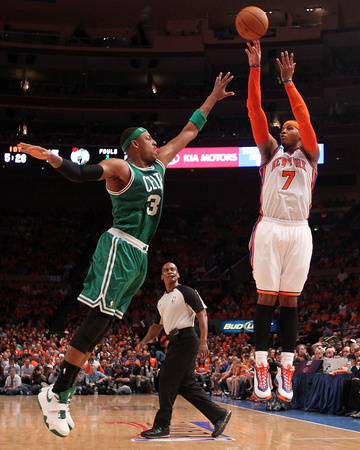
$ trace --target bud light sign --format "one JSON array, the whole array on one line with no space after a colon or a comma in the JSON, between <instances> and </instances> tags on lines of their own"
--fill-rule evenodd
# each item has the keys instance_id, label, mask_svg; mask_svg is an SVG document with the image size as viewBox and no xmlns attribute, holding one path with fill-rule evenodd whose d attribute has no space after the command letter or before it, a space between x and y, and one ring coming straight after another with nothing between
<instances>
[{"instance_id":1,"label":"bud light sign","mask_svg":"<svg viewBox=\"0 0 360 450\"><path fill-rule=\"evenodd\" d=\"M244 330L245 333L253 333L254 329L253 320L225 320L220 322L220 332L229 333L238 333L243 330ZM277 332L277 320L273 320L271 324L271 332Z\"/></svg>"}]
</instances>

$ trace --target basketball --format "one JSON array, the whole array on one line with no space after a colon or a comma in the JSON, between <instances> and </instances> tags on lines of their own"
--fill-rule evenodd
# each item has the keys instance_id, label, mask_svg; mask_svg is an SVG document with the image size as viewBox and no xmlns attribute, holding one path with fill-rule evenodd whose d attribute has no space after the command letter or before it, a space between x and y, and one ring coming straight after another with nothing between
<instances>
[{"instance_id":1,"label":"basketball","mask_svg":"<svg viewBox=\"0 0 360 450\"><path fill-rule=\"evenodd\" d=\"M261 9L257 7L253 6L249 6L244 8L238 13L235 21L236 29L240 36L247 40L251 40L258 39L263 36L266 32L268 28L269 23L268 18L265 12Z\"/></svg>"}]
</instances>

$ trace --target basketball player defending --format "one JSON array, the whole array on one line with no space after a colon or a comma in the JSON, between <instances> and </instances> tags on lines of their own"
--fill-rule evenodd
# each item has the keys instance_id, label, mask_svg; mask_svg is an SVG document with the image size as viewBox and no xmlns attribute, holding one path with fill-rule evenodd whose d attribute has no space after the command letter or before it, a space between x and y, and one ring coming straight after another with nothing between
<instances>
[{"instance_id":1,"label":"basketball player defending","mask_svg":"<svg viewBox=\"0 0 360 450\"><path fill-rule=\"evenodd\" d=\"M60 157L45 148L23 143L18 145L22 151L38 159L47 160L60 174L74 182L105 180L112 204L113 226L100 236L89 271L78 299L90 307L88 315L83 323L74 335L66 352L59 376L54 385L42 389L38 396L38 402L43 413L45 424L53 433L61 437L66 437L74 426L69 409L70 400L75 390L72 386L76 377L96 345L101 341L111 327L113 317L122 318L132 298L142 285L147 274L147 253L148 245L156 231L162 211L165 168L172 160L189 142L193 140L206 122L206 118L217 101L235 94L225 90L232 77L229 72L224 76L220 73L215 82L213 90L199 109L195 111L179 135L157 150L157 143L146 129L141 127L129 128L123 132L120 141L121 148L128 156L127 160L116 158L105 159L98 164L78 165Z\"/></svg>"},{"instance_id":2,"label":"basketball player defending","mask_svg":"<svg viewBox=\"0 0 360 450\"><path fill-rule=\"evenodd\" d=\"M281 365L278 370L275 380L277 397L290 403L293 395L292 383L294 351L297 337L298 325L297 300L307 279L312 252L312 235L307 221L312 201L312 193L317 175L317 165L319 150L315 133L311 124L309 112L292 79L296 65L293 61L293 54L281 53L281 60L277 59L283 83L296 121L290 120L283 124L280 135L281 145L270 135L266 116L261 106L260 74L261 70L261 48L259 40L254 40L246 50L250 67L247 105L253 136L261 154L261 165L259 170L261 179L261 201L259 218L253 229L249 246L251 263L258 294L258 298L254 318L256 373L254 380L254 394L258 400L268 400L271 396L271 390L267 357L268 343L275 302L279 299L280 307L280 317L279 324L282 337L282 348Z\"/></svg>"}]
</instances>

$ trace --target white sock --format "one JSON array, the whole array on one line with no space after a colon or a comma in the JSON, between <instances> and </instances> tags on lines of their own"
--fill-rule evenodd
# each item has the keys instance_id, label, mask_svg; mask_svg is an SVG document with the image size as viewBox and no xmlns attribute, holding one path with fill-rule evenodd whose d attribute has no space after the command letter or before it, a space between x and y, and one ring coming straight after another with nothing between
<instances>
[{"instance_id":1,"label":"white sock","mask_svg":"<svg viewBox=\"0 0 360 450\"><path fill-rule=\"evenodd\" d=\"M285 367L287 367L289 364L291 368L293 365L294 357L294 353L288 352L282 352L281 355L281 364Z\"/></svg>"},{"instance_id":2,"label":"white sock","mask_svg":"<svg viewBox=\"0 0 360 450\"><path fill-rule=\"evenodd\" d=\"M266 351L255 351L255 363L258 367L260 364L267 365L268 361L267 360L268 356L268 352Z\"/></svg>"}]
</instances>

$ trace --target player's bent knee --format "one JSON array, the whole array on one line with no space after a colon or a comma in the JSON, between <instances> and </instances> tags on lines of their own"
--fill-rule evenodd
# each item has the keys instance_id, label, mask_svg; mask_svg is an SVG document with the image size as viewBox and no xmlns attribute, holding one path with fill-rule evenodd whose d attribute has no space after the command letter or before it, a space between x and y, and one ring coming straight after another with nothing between
<instances>
[{"instance_id":1,"label":"player's bent knee","mask_svg":"<svg viewBox=\"0 0 360 450\"><path fill-rule=\"evenodd\" d=\"M112 322L113 317L109 315L103 313L97 308L91 308L85 320L73 337L70 344L75 349L80 351L85 354L86 353L93 350L96 344L100 342L109 329Z\"/></svg>"}]
</instances>

